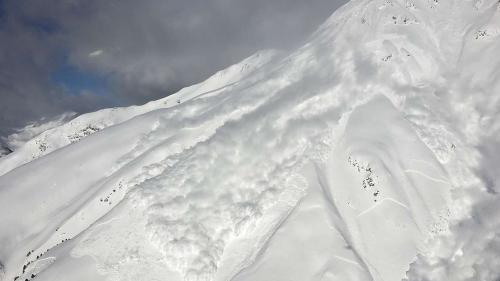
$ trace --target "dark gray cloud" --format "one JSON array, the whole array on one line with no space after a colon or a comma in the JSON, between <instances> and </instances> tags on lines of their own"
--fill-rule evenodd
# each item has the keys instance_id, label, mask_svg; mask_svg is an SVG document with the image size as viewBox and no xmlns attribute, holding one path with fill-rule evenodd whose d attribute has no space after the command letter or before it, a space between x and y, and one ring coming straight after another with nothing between
<instances>
[{"instance_id":1,"label":"dark gray cloud","mask_svg":"<svg viewBox=\"0 0 500 281\"><path fill-rule=\"evenodd\" d=\"M0 135L5 134L10 128L21 125L26 121L70 110L83 112L114 104L121 105L143 102L165 96L182 87L200 81L214 72L251 54L259 49L270 48L292 48L303 40L338 7L346 1L336 0L321 0L307 1L299 0L129 0L48 0L44 1L26 0L0 0L3 10L0 14L0 96ZM71 93L76 90L58 85L51 76L62 64L72 65L84 73L91 73L106 80L108 95L92 93L92 89L83 93Z\"/></svg>"},{"instance_id":2,"label":"dark gray cloud","mask_svg":"<svg viewBox=\"0 0 500 281\"><path fill-rule=\"evenodd\" d=\"M22 9L15 5L15 1L11 2L0 1L0 65L0 136L4 136L12 132L14 128L22 126L27 122L45 117L49 117L67 111L83 112L113 104L104 97L100 97L90 93L69 93L63 88L52 82L51 74L59 64L61 53L64 48L59 39L60 35L50 29L49 21L39 15L31 17L24 14Z\"/></svg>"}]
</instances>

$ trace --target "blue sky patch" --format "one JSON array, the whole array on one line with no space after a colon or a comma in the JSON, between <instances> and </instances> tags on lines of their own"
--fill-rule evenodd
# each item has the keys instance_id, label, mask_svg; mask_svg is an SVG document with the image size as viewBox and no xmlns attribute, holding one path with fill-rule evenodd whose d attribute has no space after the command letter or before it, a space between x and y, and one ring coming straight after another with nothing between
<instances>
[{"instance_id":1,"label":"blue sky patch","mask_svg":"<svg viewBox=\"0 0 500 281\"><path fill-rule=\"evenodd\" d=\"M108 91L107 84L105 77L100 76L93 73L87 72L82 70L77 67L65 62L58 67L51 77L54 82L65 87L69 94L73 95L77 95L82 93L82 91L89 91L97 95L106 95Z\"/></svg>"}]
</instances>

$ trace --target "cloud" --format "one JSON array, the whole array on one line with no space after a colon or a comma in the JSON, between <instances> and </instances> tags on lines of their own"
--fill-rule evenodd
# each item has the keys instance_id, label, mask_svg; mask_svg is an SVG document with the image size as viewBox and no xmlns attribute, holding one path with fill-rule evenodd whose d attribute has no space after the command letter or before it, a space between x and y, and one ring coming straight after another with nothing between
<instances>
[{"instance_id":1,"label":"cloud","mask_svg":"<svg viewBox=\"0 0 500 281\"><path fill-rule=\"evenodd\" d=\"M183 0L108 0L51 0L43 1L7 0L0 3L0 42L0 97L3 101L0 105L0 135L4 134L13 127L23 125L26 121L67 111L84 112L111 105L123 105L141 103L168 95L182 87L202 80L214 72L240 60L260 49L273 48L291 48L298 45L303 40L338 7L346 1L317 0L313 1L291 0ZM83 97L72 89L52 79L53 73L61 69L61 65L70 65L80 72L105 79L109 86L107 95L93 93L91 88Z\"/></svg>"},{"instance_id":2,"label":"cloud","mask_svg":"<svg viewBox=\"0 0 500 281\"><path fill-rule=\"evenodd\" d=\"M67 40L69 45L71 62L84 68L111 76L116 93L128 102L143 102L152 98L161 97L180 87L197 82L219 69L236 62L260 49L267 48L287 48L296 45L310 33L339 6L340 2L321 0L312 1L282 0L214 0L210 1L190 0L183 1L171 0L147 0L143 1L123 0L121 1L88 1L83 14L61 16L61 23L67 31ZM100 54L90 58L88 54Z\"/></svg>"},{"instance_id":3,"label":"cloud","mask_svg":"<svg viewBox=\"0 0 500 281\"><path fill-rule=\"evenodd\" d=\"M67 111L83 112L108 105L105 98L91 94L83 95L70 95L62 88L51 80L51 73L58 67L58 50L61 46L56 38L56 24L49 20L25 16L18 7L9 2L0 2L1 9L0 24L0 73L0 136L5 136L13 132L15 128L24 126L28 122L45 117L51 117Z\"/></svg>"},{"instance_id":4,"label":"cloud","mask_svg":"<svg viewBox=\"0 0 500 281\"><path fill-rule=\"evenodd\" d=\"M103 50L99 50L101 49L94 51L89 54L88 56L91 57L95 57L101 55L103 52Z\"/></svg>"}]
</instances>

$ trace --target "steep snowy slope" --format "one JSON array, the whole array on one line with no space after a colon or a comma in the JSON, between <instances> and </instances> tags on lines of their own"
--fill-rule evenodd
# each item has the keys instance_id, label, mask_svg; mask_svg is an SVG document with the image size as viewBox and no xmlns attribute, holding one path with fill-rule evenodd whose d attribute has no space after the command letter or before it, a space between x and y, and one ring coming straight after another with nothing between
<instances>
[{"instance_id":1,"label":"steep snowy slope","mask_svg":"<svg viewBox=\"0 0 500 281\"><path fill-rule=\"evenodd\" d=\"M69 123L50 131L53 149L31 161L30 142L0 162L3 174L0 178L0 258L3 280L144 280L403 280L496 280L500 275L495 252L499 247L498 176L495 155L500 138L499 110L500 106L500 5L497 1L353 0L333 14L303 46L284 56L256 60L254 72L234 76L215 86L210 78L199 91L193 88L179 92L168 106L150 106L140 110L122 109L119 118L105 111L85 118L105 123L98 131L70 144L68 133L79 129ZM490 260L480 258L481 250Z\"/></svg>"},{"instance_id":2,"label":"steep snowy slope","mask_svg":"<svg viewBox=\"0 0 500 281\"><path fill-rule=\"evenodd\" d=\"M240 80L278 56L278 52L274 50L266 50L258 53L222 71L218 72L204 82L185 88L171 96L139 106L134 106L123 108L104 109L96 112L82 115L55 128L49 123L41 124L34 128L31 124L19 132L10 136L6 140L9 146L15 152L0 161L0 176L17 167L69 144L76 142L85 137L112 125L118 124L134 117L157 109L168 108L197 97L209 95L233 86ZM21 143L26 135L36 133L35 137L25 143ZM62 115L57 123L68 119L66 115ZM47 127L51 128L37 133L37 129Z\"/></svg>"}]
</instances>

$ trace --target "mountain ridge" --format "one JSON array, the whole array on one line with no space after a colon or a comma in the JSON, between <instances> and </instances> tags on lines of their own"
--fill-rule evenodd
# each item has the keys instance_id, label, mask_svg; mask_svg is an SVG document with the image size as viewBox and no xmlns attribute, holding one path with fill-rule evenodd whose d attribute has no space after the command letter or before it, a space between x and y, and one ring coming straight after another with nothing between
<instances>
[{"instance_id":1,"label":"mountain ridge","mask_svg":"<svg viewBox=\"0 0 500 281\"><path fill-rule=\"evenodd\" d=\"M446 275L431 275L436 255L445 260L429 241L442 241L440 236L454 235L458 244L460 237L454 228L486 197L484 179L475 171L485 156L477 148L487 137L498 138L499 79L500 59L493 52L500 43L499 3L495 1L398 1L355 0L340 8L297 50L275 57L272 52L257 60L256 71L247 76L237 74L229 87L220 87L206 95L182 98L171 107L149 111L84 136L77 141L31 160L28 153L16 152L23 158L17 162L2 157L0 182L0 219L10 228L0 232L0 260L4 266L4 280L34 276L40 280L84 280L139 280L168 278L172 280L290 280L402 280L408 270L410 280L421 280L422 276L441 281ZM480 233L495 233L496 228L490 227ZM491 269L483 269L492 276L499 273ZM458 274L452 280L470 280Z\"/></svg>"}]
</instances>

